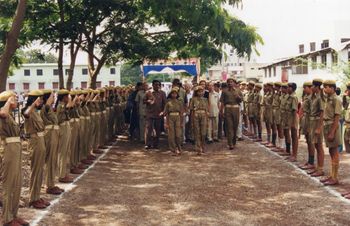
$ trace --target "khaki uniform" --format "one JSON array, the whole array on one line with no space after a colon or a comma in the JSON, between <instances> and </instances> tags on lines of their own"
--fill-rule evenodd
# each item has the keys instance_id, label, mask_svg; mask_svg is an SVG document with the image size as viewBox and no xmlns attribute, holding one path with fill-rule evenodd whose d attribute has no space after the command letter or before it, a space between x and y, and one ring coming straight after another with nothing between
<instances>
[{"instance_id":1,"label":"khaki uniform","mask_svg":"<svg viewBox=\"0 0 350 226\"><path fill-rule=\"evenodd\" d=\"M70 150L71 150L70 146L71 128L69 122L70 118L68 109L66 107L63 102L58 104L58 106L56 111L58 120L59 128L60 126L59 133L58 149L59 155L59 178L63 178L67 176L69 172L68 168L68 164L70 160Z\"/></svg>"},{"instance_id":2,"label":"khaki uniform","mask_svg":"<svg viewBox=\"0 0 350 226\"><path fill-rule=\"evenodd\" d=\"M6 223L11 222L17 215L19 205L22 183L22 147L20 137L20 130L19 126L12 117L11 115L6 118L0 118L0 135L2 140L4 150L3 154L2 171L3 201L2 212L3 222Z\"/></svg>"},{"instance_id":3,"label":"khaki uniform","mask_svg":"<svg viewBox=\"0 0 350 226\"><path fill-rule=\"evenodd\" d=\"M239 122L240 107L239 104L240 100L242 100L243 96L240 90L236 89L229 90L229 89L225 91L223 91L221 96L220 101L225 106L224 111L226 123L226 129L228 144L230 147L236 144L237 134L237 130Z\"/></svg>"},{"instance_id":4,"label":"khaki uniform","mask_svg":"<svg viewBox=\"0 0 350 226\"><path fill-rule=\"evenodd\" d=\"M100 113L101 111L100 118L100 122L99 120L100 128L100 140L99 145L102 146L106 143L106 137L107 125L106 127L107 121L107 117L106 102L104 101L102 101L98 104L100 104Z\"/></svg>"},{"instance_id":5,"label":"khaki uniform","mask_svg":"<svg viewBox=\"0 0 350 226\"><path fill-rule=\"evenodd\" d=\"M79 160L79 140L80 122L79 115L77 106L74 106L70 111L70 123L71 129L70 146L71 150L70 161L70 167L71 169L77 167Z\"/></svg>"},{"instance_id":6,"label":"khaki uniform","mask_svg":"<svg viewBox=\"0 0 350 226\"><path fill-rule=\"evenodd\" d=\"M319 135L316 135L315 132L316 130L319 126L320 115L324 110L324 100L322 99L320 94L316 94L311 97L310 118L310 137L311 141L315 144L322 144L323 142L323 129L322 132L321 130Z\"/></svg>"},{"instance_id":7,"label":"khaki uniform","mask_svg":"<svg viewBox=\"0 0 350 226\"><path fill-rule=\"evenodd\" d=\"M287 117L283 117L287 114L288 111L287 106L287 100L289 96L288 94L281 94L280 99L280 111L281 121L281 125L282 129L289 129L288 124L288 119Z\"/></svg>"},{"instance_id":8,"label":"khaki uniform","mask_svg":"<svg viewBox=\"0 0 350 226\"><path fill-rule=\"evenodd\" d=\"M44 168L46 155L45 139L44 138L45 132L45 128L44 123L40 115L39 111L32 111L25 120L25 124L24 125L26 133L30 135L29 144L29 149L31 153L31 167L30 190L30 202L37 201L40 199L40 190L42 185Z\"/></svg>"},{"instance_id":9,"label":"khaki uniform","mask_svg":"<svg viewBox=\"0 0 350 226\"><path fill-rule=\"evenodd\" d=\"M114 119L115 115L114 100L114 96L110 96L108 100L108 107L109 111L108 118L108 124L107 122L108 128L108 141L112 141L114 133ZM110 95L112 95L111 92Z\"/></svg>"},{"instance_id":10,"label":"khaki uniform","mask_svg":"<svg viewBox=\"0 0 350 226\"><path fill-rule=\"evenodd\" d=\"M88 105L90 103L84 103L82 106L82 112L83 110L82 116L84 117L82 117L85 123L85 129L80 131L83 133L82 142L84 144L83 149L81 152L80 160L85 159L86 159L89 154L89 153L92 148L91 136L92 130L91 126L92 128L91 114Z\"/></svg>"},{"instance_id":11,"label":"khaki uniform","mask_svg":"<svg viewBox=\"0 0 350 226\"><path fill-rule=\"evenodd\" d=\"M87 118L86 118L88 114L84 111L83 107L84 107L82 103L81 105L77 107L77 110L80 117L79 120L79 128L78 139L77 144L78 142L77 161L77 165L84 157L83 158L85 152L86 153L87 144L86 139L86 132L89 130L87 122Z\"/></svg>"},{"instance_id":12,"label":"khaki uniform","mask_svg":"<svg viewBox=\"0 0 350 226\"><path fill-rule=\"evenodd\" d=\"M181 150L181 141L182 133L181 114L183 110L183 104L180 100L174 99L176 100L169 100L166 104L164 110L164 112L167 117L167 123L169 127L168 130L168 139L169 147L171 151L176 152L177 148L180 152Z\"/></svg>"},{"instance_id":13,"label":"khaki uniform","mask_svg":"<svg viewBox=\"0 0 350 226\"><path fill-rule=\"evenodd\" d=\"M345 142L349 143L350 141L350 105L348 104L346 104L346 108L347 106L345 113L345 127L344 138Z\"/></svg>"},{"instance_id":14,"label":"khaki uniform","mask_svg":"<svg viewBox=\"0 0 350 226\"><path fill-rule=\"evenodd\" d=\"M255 111L254 106L254 97L255 95L253 90L251 91L249 91L247 95L247 99L248 111L248 117L250 118L254 118Z\"/></svg>"},{"instance_id":15,"label":"khaki uniform","mask_svg":"<svg viewBox=\"0 0 350 226\"><path fill-rule=\"evenodd\" d=\"M96 150L100 146L101 130L101 113L99 101L95 101L97 102L94 102L95 108L95 120L94 125L95 123L95 128L94 147L92 147Z\"/></svg>"},{"instance_id":16,"label":"khaki uniform","mask_svg":"<svg viewBox=\"0 0 350 226\"><path fill-rule=\"evenodd\" d=\"M253 116L257 121L261 121L261 110L262 96L260 92L256 92L254 93L253 104Z\"/></svg>"},{"instance_id":17,"label":"khaki uniform","mask_svg":"<svg viewBox=\"0 0 350 226\"><path fill-rule=\"evenodd\" d=\"M46 157L46 166L45 170L46 174L46 183L48 188L53 188L55 185L55 178L58 166L58 155L59 129L57 116L50 106L44 106L41 110L41 117L43 120L45 127L45 135Z\"/></svg>"},{"instance_id":18,"label":"khaki uniform","mask_svg":"<svg viewBox=\"0 0 350 226\"><path fill-rule=\"evenodd\" d=\"M265 94L263 100L263 118L265 123L269 125L273 124L272 123L273 113L272 107L273 99L273 94L269 92L270 93Z\"/></svg>"},{"instance_id":19,"label":"khaki uniform","mask_svg":"<svg viewBox=\"0 0 350 226\"><path fill-rule=\"evenodd\" d=\"M328 142L327 137L330 131L336 115L341 115L342 108L341 103L341 102L335 93L332 95L326 98L324 112L324 134L325 142L327 147L332 148L338 147L338 146L341 142L341 137L340 130L339 126L337 127L333 141L329 141Z\"/></svg>"},{"instance_id":20,"label":"khaki uniform","mask_svg":"<svg viewBox=\"0 0 350 226\"><path fill-rule=\"evenodd\" d=\"M285 110L286 114L285 125L285 129L296 128L297 130L298 126L298 117L297 113L298 107L298 99L295 93L293 93L287 96L289 97L286 100Z\"/></svg>"},{"instance_id":21,"label":"khaki uniform","mask_svg":"<svg viewBox=\"0 0 350 226\"><path fill-rule=\"evenodd\" d=\"M311 105L311 98L312 94L305 96L304 97L302 108L303 112L303 116L300 123L301 123L301 127L302 131L308 141L310 139L311 129L310 121Z\"/></svg>"},{"instance_id":22,"label":"khaki uniform","mask_svg":"<svg viewBox=\"0 0 350 226\"><path fill-rule=\"evenodd\" d=\"M207 125L208 103L207 99L206 99L202 97L193 97L191 100L190 105L190 109L192 113L194 133L195 139L195 148L197 151L201 151L202 147L204 146L207 129Z\"/></svg>"},{"instance_id":23,"label":"khaki uniform","mask_svg":"<svg viewBox=\"0 0 350 226\"><path fill-rule=\"evenodd\" d=\"M279 93L275 93L273 96L272 109L272 120L273 124L278 125L282 124L281 123L281 114L280 109L281 103L281 95Z\"/></svg>"}]
</instances>

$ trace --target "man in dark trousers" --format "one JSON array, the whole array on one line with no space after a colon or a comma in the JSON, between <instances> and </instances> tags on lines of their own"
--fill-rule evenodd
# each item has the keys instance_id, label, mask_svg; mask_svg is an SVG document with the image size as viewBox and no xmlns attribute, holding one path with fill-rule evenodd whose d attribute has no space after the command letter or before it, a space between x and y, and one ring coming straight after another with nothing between
<instances>
[{"instance_id":1,"label":"man in dark trousers","mask_svg":"<svg viewBox=\"0 0 350 226\"><path fill-rule=\"evenodd\" d=\"M138 127L138 121L139 121L137 105L136 98L136 96L138 92L141 88L142 87L142 83L140 82L138 82L135 87L135 89L129 96L127 102L127 106L126 110L129 120L130 118L129 135L131 141L134 137L135 131Z\"/></svg>"}]
</instances>

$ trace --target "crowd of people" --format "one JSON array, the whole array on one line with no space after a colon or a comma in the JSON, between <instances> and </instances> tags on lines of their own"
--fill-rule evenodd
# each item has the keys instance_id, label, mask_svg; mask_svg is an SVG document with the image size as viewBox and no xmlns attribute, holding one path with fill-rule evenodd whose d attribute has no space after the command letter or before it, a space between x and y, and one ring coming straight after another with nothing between
<instances>
[{"instance_id":1,"label":"crowd of people","mask_svg":"<svg viewBox=\"0 0 350 226\"><path fill-rule=\"evenodd\" d=\"M138 83L134 91L128 98L128 105L131 112L131 124L129 132L131 138L138 137L141 142L145 142L145 149L158 148L159 137L162 131L168 131L168 141L170 150L176 155L181 155L182 145L188 142L193 143L199 156L205 151L205 145L220 141L226 135L229 150L233 150L237 141L242 140L242 134L257 142L260 142L293 162L297 162L298 148L300 134L304 134L308 148L308 161L299 167L305 170L313 177L320 177L325 176L324 167L324 144L328 147L331 158L331 168L329 176L320 179L326 185L338 185L339 155L338 147L342 144L342 131L340 123L344 111L345 128L344 141L345 148L350 152L350 111L348 111L349 102L350 84L348 84L343 100L339 97L340 90L335 81L317 79L303 84L303 95L299 99L296 94L297 87L295 83L270 82L263 84L240 81L230 78L225 82L201 81L197 84L187 84L182 85L179 79L174 79L171 90L168 96L160 89L161 84L158 80L151 83L154 89L150 90L147 83ZM267 135L262 137L264 124ZM345 196L350 198L350 192Z\"/></svg>"},{"instance_id":2,"label":"crowd of people","mask_svg":"<svg viewBox=\"0 0 350 226\"><path fill-rule=\"evenodd\" d=\"M167 134L169 148L174 156L181 155L183 146L187 143L192 144L198 155L202 155L206 150L206 146L219 141L225 137L229 151L234 149L237 141L243 140L243 135L256 142L260 142L293 162L297 162L299 135L304 134L308 149L308 161L300 167L314 177L324 176L324 142L328 148L331 158L331 170L329 176L320 179L326 185L338 185L339 154L338 149L341 139L340 119L342 115L342 108L346 109L344 142L346 149L350 152L350 115L349 104L350 82L342 101L337 95L338 90L335 81L315 79L304 83L302 99L296 96L297 87L296 83L283 83L279 82L262 84L240 81L230 78L224 82L204 81L182 84L178 78L173 80L171 90L166 94L162 89L161 81L153 80L151 89L147 83L139 83L134 87L107 87L99 89L71 90L62 89L55 92L51 90L34 90L29 92L21 113L24 119L24 131L14 118L13 113L19 107L15 92L5 91L0 94L0 135L3 148L3 218L5 225L30 225L17 216L22 184L22 141L27 140L31 156L31 166L29 206L43 210L51 204L41 197L40 190L45 180L46 193L59 196L64 190L56 185L57 181L64 183L72 183L73 179L70 174L80 174L97 159L96 155L103 153L100 149L114 141L116 135L124 133L127 128L131 142L136 139L145 144L145 150L159 149L159 139L163 132ZM267 136L262 136L264 123ZM344 195L350 199L350 193Z\"/></svg>"}]
</instances>

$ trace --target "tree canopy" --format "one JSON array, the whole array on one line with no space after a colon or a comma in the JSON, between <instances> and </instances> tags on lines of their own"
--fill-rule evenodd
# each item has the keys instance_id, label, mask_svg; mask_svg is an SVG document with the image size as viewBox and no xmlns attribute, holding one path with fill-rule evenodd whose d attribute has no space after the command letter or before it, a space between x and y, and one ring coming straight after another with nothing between
<instances>
[{"instance_id":1,"label":"tree canopy","mask_svg":"<svg viewBox=\"0 0 350 226\"><path fill-rule=\"evenodd\" d=\"M228 44L233 46L239 56L249 56L255 49L255 45L262 41L256 30L239 19L230 15L223 7L224 4L237 5L241 4L241 0L193 0L189 1L169 0L61 0L54 1L40 0L29 0L28 5L27 20L23 31L25 35L24 40L39 41L43 44L50 45L52 49L60 52L58 62L62 64L63 48L69 49L72 61L70 69L74 69L77 51L85 51L88 55L87 62L89 66L90 87L95 88L96 80L102 66L106 64L111 64L122 61L140 65L145 60L165 59L174 54L180 58L201 57L202 71L220 60L222 55L222 44ZM15 1L0 0L4 3L1 7L12 16L11 9L16 7ZM1 28L4 24L0 18L0 39L1 37Z\"/></svg>"}]
</instances>

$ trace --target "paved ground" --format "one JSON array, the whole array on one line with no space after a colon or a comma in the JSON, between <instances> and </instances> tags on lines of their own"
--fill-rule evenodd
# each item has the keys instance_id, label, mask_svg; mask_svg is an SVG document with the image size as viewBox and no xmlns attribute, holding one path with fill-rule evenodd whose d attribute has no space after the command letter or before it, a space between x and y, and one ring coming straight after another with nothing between
<instances>
[{"instance_id":1,"label":"paved ground","mask_svg":"<svg viewBox=\"0 0 350 226\"><path fill-rule=\"evenodd\" d=\"M59 202L53 206L38 224L43 225L288 225L350 225L350 206L347 202L336 196L331 194L321 185L300 172L279 157L250 141L241 141L235 151L228 151L224 142L210 146L207 155L198 157L192 152L187 151L180 157L172 157L165 146L159 151L144 151L140 145L121 140L101 160L78 181L71 191L64 194ZM32 219L42 212L26 208L20 211L27 219ZM342 170L350 168L347 163ZM185 150L189 150L193 147L188 145ZM302 153L300 159L304 158L306 154ZM338 188L343 190L345 185Z\"/></svg>"}]
</instances>

